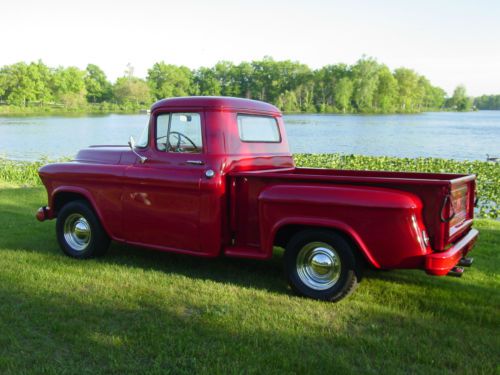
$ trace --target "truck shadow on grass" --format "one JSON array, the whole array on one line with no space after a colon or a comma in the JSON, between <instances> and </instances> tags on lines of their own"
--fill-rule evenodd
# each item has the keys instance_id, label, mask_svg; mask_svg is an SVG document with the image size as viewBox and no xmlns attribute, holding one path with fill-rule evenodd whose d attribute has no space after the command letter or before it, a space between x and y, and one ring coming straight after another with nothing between
<instances>
[{"instance_id":1,"label":"truck shadow on grass","mask_svg":"<svg viewBox=\"0 0 500 375\"><path fill-rule=\"evenodd\" d=\"M285 281L282 262L282 251L275 252L273 258L267 261L221 257L209 259L185 255L162 252L126 245L113 243L106 255L96 261L129 267L155 270L160 272L177 274L192 278L203 279L270 291L280 293L291 293Z\"/></svg>"},{"instance_id":2,"label":"truck shadow on grass","mask_svg":"<svg viewBox=\"0 0 500 375\"><path fill-rule=\"evenodd\" d=\"M113 244L106 256L97 261L145 269L152 269L163 272L178 274L188 277L227 283L241 286L266 290L282 294L294 295L286 283L283 265L283 259L284 249L275 247L272 259L265 261L223 257L211 259L200 258L184 255L160 252L121 244ZM499 266L495 249L499 246L498 239L498 231L491 229L481 228L481 237L476 248L471 254L478 254L475 264L471 268L467 268L462 278L428 276L422 270L405 270L383 271L366 268L359 288L363 289L374 283L385 283L388 287L392 284L398 287L406 286L421 289L440 291L455 296L460 295L463 302L463 296L468 292L475 293L483 287L487 295L491 294L492 290L484 287L484 283L478 282L474 276L480 273L487 279L489 275L494 276Z\"/></svg>"}]
</instances>

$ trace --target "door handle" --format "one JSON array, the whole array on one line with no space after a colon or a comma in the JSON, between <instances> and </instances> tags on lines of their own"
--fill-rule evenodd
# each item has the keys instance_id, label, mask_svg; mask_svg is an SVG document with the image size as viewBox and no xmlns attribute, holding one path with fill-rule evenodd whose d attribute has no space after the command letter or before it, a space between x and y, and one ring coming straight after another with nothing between
<instances>
[{"instance_id":1,"label":"door handle","mask_svg":"<svg viewBox=\"0 0 500 375\"><path fill-rule=\"evenodd\" d=\"M187 160L186 162L187 164L198 165L204 165L204 162L200 160Z\"/></svg>"}]
</instances>

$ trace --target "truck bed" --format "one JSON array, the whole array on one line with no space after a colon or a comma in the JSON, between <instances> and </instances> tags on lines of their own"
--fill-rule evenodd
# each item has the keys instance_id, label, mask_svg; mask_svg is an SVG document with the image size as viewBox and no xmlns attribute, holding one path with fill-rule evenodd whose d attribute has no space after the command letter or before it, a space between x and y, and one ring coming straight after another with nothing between
<instances>
[{"instance_id":1,"label":"truck bed","mask_svg":"<svg viewBox=\"0 0 500 375\"><path fill-rule=\"evenodd\" d=\"M460 237L472 224L474 198L473 194L476 175L441 173L425 173L403 172L346 170L311 168L286 168L284 169L241 171L231 173L233 196L239 194L238 202L242 201L242 194L249 200L255 200L248 204L248 208L257 207L257 201L260 191L271 184L298 184L305 183L322 184L338 184L356 186L374 186L409 192L419 197L423 205L423 219L429 235L432 247L436 250L444 250L447 245ZM233 226L239 227L243 224L258 226L258 212L246 212L243 208L242 213L245 217L237 218L238 213L232 213Z\"/></svg>"}]
</instances>

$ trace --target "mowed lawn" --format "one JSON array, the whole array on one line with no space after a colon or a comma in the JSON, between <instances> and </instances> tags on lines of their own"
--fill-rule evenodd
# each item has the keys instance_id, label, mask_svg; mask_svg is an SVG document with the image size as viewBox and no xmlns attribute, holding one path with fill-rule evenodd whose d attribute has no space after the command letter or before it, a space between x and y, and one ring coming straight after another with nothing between
<instances>
[{"instance_id":1,"label":"mowed lawn","mask_svg":"<svg viewBox=\"0 0 500 375\"><path fill-rule=\"evenodd\" d=\"M376 373L392 374L409 373L438 374L446 373L491 374L500 373L500 302L498 269L500 265L500 222L478 220L476 226L481 231L479 243L473 252L476 262L462 278L430 277L419 271L368 272L354 295L336 304L314 301L294 296L285 282L282 269L282 252L277 251L272 261L263 262L223 258L210 260L151 251L114 244L104 259L77 261L64 256L59 250L55 238L53 221L39 223L34 218L35 210L47 201L43 188L20 188L4 184L0 188L0 374L41 373L95 374L100 373L236 373L272 374L277 373L365 374Z\"/></svg>"}]
</instances>

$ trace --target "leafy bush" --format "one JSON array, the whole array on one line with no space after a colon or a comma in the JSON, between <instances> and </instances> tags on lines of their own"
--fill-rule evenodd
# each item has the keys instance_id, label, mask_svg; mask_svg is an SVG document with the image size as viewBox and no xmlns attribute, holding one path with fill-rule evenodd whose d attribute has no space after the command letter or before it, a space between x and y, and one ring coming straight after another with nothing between
<instances>
[{"instance_id":1,"label":"leafy bush","mask_svg":"<svg viewBox=\"0 0 500 375\"><path fill-rule=\"evenodd\" d=\"M295 159L297 166L304 167L362 170L375 170L421 172L448 173L457 173L476 174L477 178L477 191L479 199L478 206L478 213L480 217L496 218L500 217L500 164L480 161L461 161L433 158L412 158L380 157L353 155L329 154L295 154Z\"/></svg>"},{"instance_id":2,"label":"leafy bush","mask_svg":"<svg viewBox=\"0 0 500 375\"><path fill-rule=\"evenodd\" d=\"M64 158L57 160L50 160L47 158L43 158L35 162L30 162L16 161L8 159L0 158L0 181L26 186L32 186L41 185L41 181L38 174L38 169L44 165L60 161L66 161L71 160L68 158Z\"/></svg>"}]
</instances>

